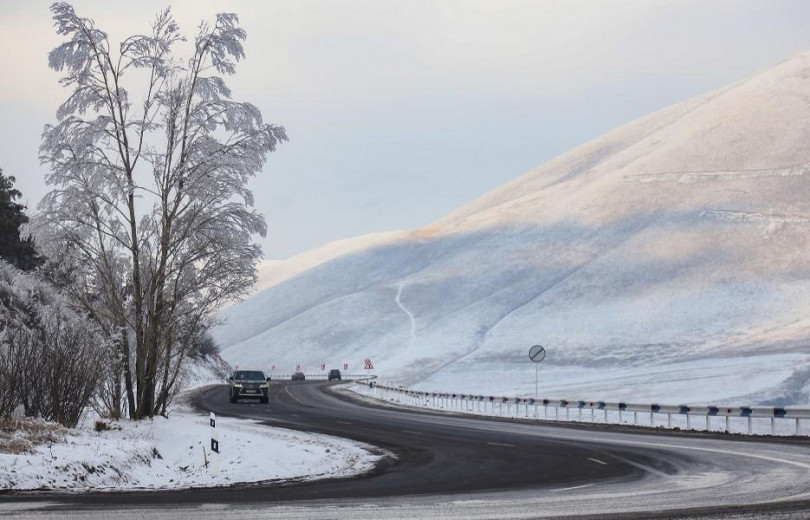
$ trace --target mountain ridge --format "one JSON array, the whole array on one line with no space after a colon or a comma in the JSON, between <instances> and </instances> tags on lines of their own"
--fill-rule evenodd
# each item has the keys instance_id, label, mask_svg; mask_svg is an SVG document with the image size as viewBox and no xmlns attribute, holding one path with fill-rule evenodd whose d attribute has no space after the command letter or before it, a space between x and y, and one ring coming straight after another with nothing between
<instances>
[{"instance_id":1,"label":"mountain ridge","mask_svg":"<svg viewBox=\"0 0 810 520\"><path fill-rule=\"evenodd\" d=\"M732 400L754 395L763 401L808 399L810 356L803 351L810 338L810 260L806 259L810 212L810 53L802 53L752 77L641 117L572 150L433 222L424 229L344 242L331 253L220 314L231 322L214 331L228 362L283 366L356 363L371 356L384 375L425 388L490 388L525 393L534 387L525 374L525 352L532 343L543 342L549 350L547 392L561 392L578 381L580 391L620 396L646 378L644 368L669 366L679 379L651 384L644 390L659 401L679 401L685 395L720 395ZM738 377L769 369L773 377ZM708 369L684 369L704 360ZM725 364L736 366L736 373L722 372ZM683 382L698 379L694 390ZM613 373L634 373L616 380ZM781 367L790 358L790 371Z\"/></svg>"}]
</instances>

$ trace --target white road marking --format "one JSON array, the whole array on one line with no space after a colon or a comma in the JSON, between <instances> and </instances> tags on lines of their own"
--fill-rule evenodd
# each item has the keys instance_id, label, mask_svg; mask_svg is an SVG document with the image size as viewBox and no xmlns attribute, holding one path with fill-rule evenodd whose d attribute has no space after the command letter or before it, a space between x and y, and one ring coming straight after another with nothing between
<instances>
[{"instance_id":1,"label":"white road marking","mask_svg":"<svg viewBox=\"0 0 810 520\"><path fill-rule=\"evenodd\" d=\"M592 462L595 462L604 466L607 466L607 462L606 462L603 460L595 459L591 457L588 457L588 460Z\"/></svg>"},{"instance_id":2,"label":"white road marking","mask_svg":"<svg viewBox=\"0 0 810 520\"><path fill-rule=\"evenodd\" d=\"M340 424L344 424L348 425L352 424L351 422L341 421L336 421L336 423Z\"/></svg>"},{"instance_id":3,"label":"white road marking","mask_svg":"<svg viewBox=\"0 0 810 520\"><path fill-rule=\"evenodd\" d=\"M492 442L488 442L486 443L490 445L504 447L515 448L516 446L512 444L502 443Z\"/></svg>"},{"instance_id":4,"label":"white road marking","mask_svg":"<svg viewBox=\"0 0 810 520\"><path fill-rule=\"evenodd\" d=\"M693 446L673 443L646 441L635 441L601 437L597 438L576 436L579 439L594 442L603 442L616 445L631 446L637 446L702 452L736 456L784 464L810 470L810 463L766 455L761 455L748 452L711 447ZM468 425L467 428L482 431L493 432L516 431L503 429L497 426L485 425ZM572 439L567 431L564 436L545 431L531 434L535 436L548 439ZM525 429L520 428L519 433L526 433ZM553 425L548 427L550 429L554 429ZM752 442L757 441L753 437Z\"/></svg>"},{"instance_id":5,"label":"white road marking","mask_svg":"<svg viewBox=\"0 0 810 520\"><path fill-rule=\"evenodd\" d=\"M594 485L594 483L591 483L587 484L576 486L565 488L563 488L552 490L552 492L562 492L579 489L586 488Z\"/></svg>"},{"instance_id":6,"label":"white road marking","mask_svg":"<svg viewBox=\"0 0 810 520\"><path fill-rule=\"evenodd\" d=\"M419 432L406 430L402 430L403 433L407 433L417 435L423 435L423 434Z\"/></svg>"}]
</instances>

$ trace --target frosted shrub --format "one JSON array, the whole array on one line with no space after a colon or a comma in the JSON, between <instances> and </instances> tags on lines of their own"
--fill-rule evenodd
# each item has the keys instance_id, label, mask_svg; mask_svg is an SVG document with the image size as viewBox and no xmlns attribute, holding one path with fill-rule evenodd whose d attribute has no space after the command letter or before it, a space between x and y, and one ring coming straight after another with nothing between
<instances>
[{"instance_id":1,"label":"frosted shrub","mask_svg":"<svg viewBox=\"0 0 810 520\"><path fill-rule=\"evenodd\" d=\"M64 298L52 288L32 275L23 274L0 260L0 416L9 417L17 406L22 405L26 416L41 418L74 427L91 400L107 357L108 346L96 325L71 309Z\"/></svg>"}]
</instances>

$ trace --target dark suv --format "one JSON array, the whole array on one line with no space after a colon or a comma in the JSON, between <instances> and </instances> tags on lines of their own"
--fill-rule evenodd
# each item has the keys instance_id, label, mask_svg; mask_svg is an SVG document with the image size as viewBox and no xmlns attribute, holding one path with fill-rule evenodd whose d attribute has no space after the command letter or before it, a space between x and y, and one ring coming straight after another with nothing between
<instances>
[{"instance_id":1,"label":"dark suv","mask_svg":"<svg viewBox=\"0 0 810 520\"><path fill-rule=\"evenodd\" d=\"M328 375L328 380L330 381L335 380L340 381L341 379L341 374L340 370L336 369L331 369Z\"/></svg>"},{"instance_id":2,"label":"dark suv","mask_svg":"<svg viewBox=\"0 0 810 520\"><path fill-rule=\"evenodd\" d=\"M268 398L269 386L267 382L271 380L262 371L244 370L238 370L229 378L231 382L230 391L230 403L236 403L239 398L259 398L261 403L268 403L269 397Z\"/></svg>"}]
</instances>

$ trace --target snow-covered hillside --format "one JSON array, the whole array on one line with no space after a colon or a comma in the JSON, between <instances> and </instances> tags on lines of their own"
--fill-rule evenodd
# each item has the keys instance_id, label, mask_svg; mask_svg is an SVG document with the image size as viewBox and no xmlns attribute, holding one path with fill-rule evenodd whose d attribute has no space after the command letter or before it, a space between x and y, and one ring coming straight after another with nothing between
<instances>
[{"instance_id":1,"label":"snow-covered hillside","mask_svg":"<svg viewBox=\"0 0 810 520\"><path fill-rule=\"evenodd\" d=\"M583 398L646 396L661 402L727 401L805 403L810 389L810 122L810 53L803 54L746 80L659 111L625 125L546 164L420 230L365 237L307 253L307 262L291 259L271 267L272 286L221 312L227 323L215 332L227 362L290 372L298 362L311 371L322 362L334 367L348 361L351 371L369 356L381 374L424 388L526 393L534 391L534 374L526 355L531 344L542 343L550 352L543 366L543 392Z\"/></svg>"}]
</instances>

